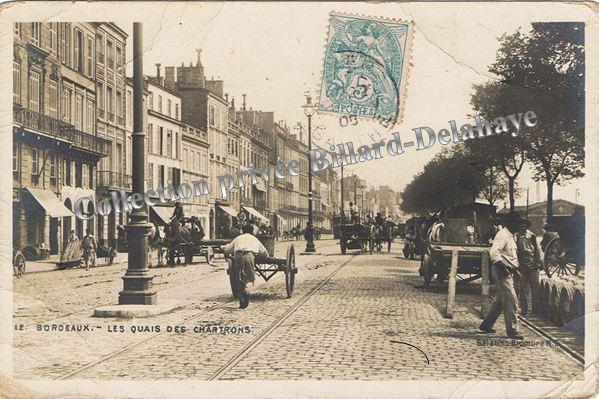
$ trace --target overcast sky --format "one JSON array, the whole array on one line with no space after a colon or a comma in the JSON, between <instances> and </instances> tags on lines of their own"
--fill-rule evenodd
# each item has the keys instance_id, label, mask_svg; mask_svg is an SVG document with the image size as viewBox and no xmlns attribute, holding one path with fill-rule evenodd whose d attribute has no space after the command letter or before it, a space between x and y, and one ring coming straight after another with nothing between
<instances>
[{"instance_id":1,"label":"overcast sky","mask_svg":"<svg viewBox=\"0 0 599 399\"><path fill-rule=\"evenodd\" d=\"M224 79L225 92L236 99L236 105L241 106L241 94L247 94L248 107L266 111L274 111L276 120L287 120L289 125L306 122L301 109L306 91L317 97L321 74L328 22L328 15L330 11L347 12L414 20L415 28L403 122L393 130L408 138L413 139L412 127L428 126L436 130L448 127L448 120L456 120L459 125L468 122L468 115L473 113L469 101L473 85L493 79L487 68L494 60L501 34L530 29L530 20L543 20L534 4L519 4L521 12L513 12L517 5L495 4L391 4L257 3L195 4L177 3L152 6L153 12L135 18L144 22L144 70L146 74L155 74L155 63L174 66L196 62L196 48L202 48L202 61L208 77ZM388 157L348 168L375 185L389 185L400 191L442 147L437 143L433 148L421 151L411 150L396 158ZM352 140L355 144L370 143L369 134L376 130L386 138L392 134L370 121L361 119L355 128L340 128L338 116L323 114L313 118L313 126L322 126L318 133L323 144L327 137L336 142ZM537 185L530 180L530 173L526 172L520 182L524 195L516 202L526 204L526 187L530 188L530 203L537 200ZM580 180L556 191L556 197L574 201L576 188L581 188L584 181ZM553 20L574 20L567 9L555 4ZM132 31L131 15L114 20L131 35ZM540 186L539 198L544 201L546 192L543 181ZM130 61L132 53L132 40L131 36L127 48Z\"/></svg>"}]
</instances>

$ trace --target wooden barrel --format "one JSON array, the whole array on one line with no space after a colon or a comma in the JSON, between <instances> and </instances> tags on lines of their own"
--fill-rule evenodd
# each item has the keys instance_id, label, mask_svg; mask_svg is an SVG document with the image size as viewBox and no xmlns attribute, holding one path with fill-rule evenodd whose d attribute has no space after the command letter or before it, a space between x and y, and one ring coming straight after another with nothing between
<instances>
[{"instance_id":1,"label":"wooden barrel","mask_svg":"<svg viewBox=\"0 0 599 399\"><path fill-rule=\"evenodd\" d=\"M574 287L573 303L572 301L571 311L573 315L571 326L574 332L575 331L580 335L584 334L585 318L585 298L584 287L580 285Z\"/></svg>"},{"instance_id":2,"label":"wooden barrel","mask_svg":"<svg viewBox=\"0 0 599 399\"><path fill-rule=\"evenodd\" d=\"M557 283L552 283L550 290L550 320L560 327L563 323L559 317L559 301L561 288Z\"/></svg>"},{"instance_id":3,"label":"wooden barrel","mask_svg":"<svg viewBox=\"0 0 599 399\"><path fill-rule=\"evenodd\" d=\"M542 300L541 304L542 310L543 313L546 318L550 318L551 312L551 282L545 279L543 280L542 281Z\"/></svg>"},{"instance_id":4,"label":"wooden barrel","mask_svg":"<svg viewBox=\"0 0 599 399\"><path fill-rule=\"evenodd\" d=\"M572 310L572 306L573 302L575 289L573 285L567 285L561 286L560 294L558 310L559 317L561 324L568 324L574 317Z\"/></svg>"}]
</instances>

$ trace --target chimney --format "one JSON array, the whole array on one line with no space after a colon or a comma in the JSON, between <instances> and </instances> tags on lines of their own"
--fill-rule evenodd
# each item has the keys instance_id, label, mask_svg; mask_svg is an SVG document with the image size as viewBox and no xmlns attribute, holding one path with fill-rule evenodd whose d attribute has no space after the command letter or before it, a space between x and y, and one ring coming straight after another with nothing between
<instances>
[{"instance_id":1,"label":"chimney","mask_svg":"<svg viewBox=\"0 0 599 399\"><path fill-rule=\"evenodd\" d=\"M231 99L231 106L234 110L235 108L235 100L233 96Z\"/></svg>"},{"instance_id":2,"label":"chimney","mask_svg":"<svg viewBox=\"0 0 599 399\"><path fill-rule=\"evenodd\" d=\"M160 85L162 84L161 79L161 65L160 63L156 63L156 79L158 84Z\"/></svg>"},{"instance_id":3,"label":"chimney","mask_svg":"<svg viewBox=\"0 0 599 399\"><path fill-rule=\"evenodd\" d=\"M228 93L226 93L225 92L224 97L227 102L229 102L229 97Z\"/></svg>"},{"instance_id":4,"label":"chimney","mask_svg":"<svg viewBox=\"0 0 599 399\"><path fill-rule=\"evenodd\" d=\"M245 111L246 111L246 94L242 94L243 99L242 106L242 110Z\"/></svg>"}]
</instances>

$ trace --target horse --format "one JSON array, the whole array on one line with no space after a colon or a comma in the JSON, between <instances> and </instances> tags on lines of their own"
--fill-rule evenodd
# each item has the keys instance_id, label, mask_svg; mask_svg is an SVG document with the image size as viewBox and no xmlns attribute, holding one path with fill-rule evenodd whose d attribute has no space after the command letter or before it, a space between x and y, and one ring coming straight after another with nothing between
<instances>
[{"instance_id":1,"label":"horse","mask_svg":"<svg viewBox=\"0 0 599 399\"><path fill-rule=\"evenodd\" d=\"M153 250L157 250L157 266L163 266L163 256L164 252L163 248L164 242L164 238L162 234L158 225L153 224L149 234L148 242L150 249L150 255Z\"/></svg>"},{"instance_id":2,"label":"horse","mask_svg":"<svg viewBox=\"0 0 599 399\"><path fill-rule=\"evenodd\" d=\"M205 235L203 228L195 216L190 218L184 218L182 224L178 219L174 218L165 228L165 241L168 247L168 254L167 258L168 264L175 265L175 257L177 257L177 264L181 263L180 258L182 254L186 263L191 263L193 259L193 245L200 243ZM190 228L185 225L188 222L190 223Z\"/></svg>"}]
</instances>

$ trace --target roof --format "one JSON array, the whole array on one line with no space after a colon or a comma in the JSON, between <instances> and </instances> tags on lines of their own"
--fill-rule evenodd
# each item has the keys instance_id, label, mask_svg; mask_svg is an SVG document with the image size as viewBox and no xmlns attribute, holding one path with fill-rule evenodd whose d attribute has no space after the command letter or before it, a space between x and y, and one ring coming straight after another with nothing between
<instances>
[{"instance_id":1,"label":"roof","mask_svg":"<svg viewBox=\"0 0 599 399\"><path fill-rule=\"evenodd\" d=\"M584 211L584 206L562 199L555 199L552 204L554 213L556 215L565 214L558 209L561 207L569 207L573 209L579 208ZM543 201L532 204L529 204L528 209L528 214L540 214L544 215L546 211L547 201ZM526 214L527 206L514 206L514 211L522 214ZM503 208L497 213L501 214L505 214L509 212L509 208Z\"/></svg>"}]
</instances>

